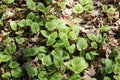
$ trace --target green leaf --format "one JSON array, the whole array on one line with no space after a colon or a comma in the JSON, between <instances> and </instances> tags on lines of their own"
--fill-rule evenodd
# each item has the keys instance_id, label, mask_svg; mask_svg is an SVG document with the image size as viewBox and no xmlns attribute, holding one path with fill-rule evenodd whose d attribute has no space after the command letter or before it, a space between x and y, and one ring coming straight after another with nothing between
<instances>
[{"instance_id":1,"label":"green leaf","mask_svg":"<svg viewBox=\"0 0 120 80\"><path fill-rule=\"evenodd\" d=\"M14 54L16 51L16 47L15 43L10 44L12 45L7 46L4 50L5 53L10 54Z\"/></svg>"},{"instance_id":2,"label":"green leaf","mask_svg":"<svg viewBox=\"0 0 120 80\"><path fill-rule=\"evenodd\" d=\"M69 47L69 51L70 53L74 53L75 51L76 46L77 45L73 44Z\"/></svg>"},{"instance_id":3,"label":"green leaf","mask_svg":"<svg viewBox=\"0 0 120 80\"><path fill-rule=\"evenodd\" d=\"M76 40L77 39L77 35L72 31L68 33L70 34L68 35L70 40Z\"/></svg>"},{"instance_id":4,"label":"green leaf","mask_svg":"<svg viewBox=\"0 0 120 80\"><path fill-rule=\"evenodd\" d=\"M105 76L103 80L111 80L109 77Z\"/></svg>"},{"instance_id":5,"label":"green leaf","mask_svg":"<svg viewBox=\"0 0 120 80\"><path fill-rule=\"evenodd\" d=\"M96 42L100 42L98 43L102 42L102 35L101 34L97 34L95 38Z\"/></svg>"},{"instance_id":6,"label":"green leaf","mask_svg":"<svg viewBox=\"0 0 120 80\"><path fill-rule=\"evenodd\" d=\"M105 25L100 28L101 32L106 32L110 30L112 28L110 26L106 25Z\"/></svg>"},{"instance_id":7,"label":"green leaf","mask_svg":"<svg viewBox=\"0 0 120 80\"><path fill-rule=\"evenodd\" d=\"M17 30L17 23L14 21L10 21L10 23L11 29L16 30Z\"/></svg>"},{"instance_id":8,"label":"green leaf","mask_svg":"<svg viewBox=\"0 0 120 80\"><path fill-rule=\"evenodd\" d=\"M80 4L76 4L74 7L74 11L75 13L79 13L79 14L83 12L83 6Z\"/></svg>"},{"instance_id":9,"label":"green leaf","mask_svg":"<svg viewBox=\"0 0 120 80\"><path fill-rule=\"evenodd\" d=\"M114 66L114 72L113 70L114 74L120 74L120 65L116 63Z\"/></svg>"},{"instance_id":10,"label":"green leaf","mask_svg":"<svg viewBox=\"0 0 120 80\"><path fill-rule=\"evenodd\" d=\"M80 29L78 25L72 25L71 27L73 32L78 36L80 31Z\"/></svg>"},{"instance_id":11,"label":"green leaf","mask_svg":"<svg viewBox=\"0 0 120 80\"><path fill-rule=\"evenodd\" d=\"M28 64L26 68L28 76L31 78L35 77L36 75L37 77L38 71L36 67L32 67L32 66Z\"/></svg>"},{"instance_id":12,"label":"green leaf","mask_svg":"<svg viewBox=\"0 0 120 80\"><path fill-rule=\"evenodd\" d=\"M60 6L62 9L65 8L65 7L67 3L68 2L57 2L58 6Z\"/></svg>"},{"instance_id":13,"label":"green leaf","mask_svg":"<svg viewBox=\"0 0 120 80\"><path fill-rule=\"evenodd\" d=\"M12 57L10 55L6 55L0 54L0 64L2 62L6 62L10 60Z\"/></svg>"},{"instance_id":14,"label":"green leaf","mask_svg":"<svg viewBox=\"0 0 120 80\"><path fill-rule=\"evenodd\" d=\"M108 9L107 12L113 14L114 14L116 10L114 10L116 9L112 7Z\"/></svg>"},{"instance_id":15,"label":"green leaf","mask_svg":"<svg viewBox=\"0 0 120 80\"><path fill-rule=\"evenodd\" d=\"M22 76L23 74L22 70L19 66L18 68L12 69L11 72L12 76L16 78L18 78Z\"/></svg>"},{"instance_id":16,"label":"green leaf","mask_svg":"<svg viewBox=\"0 0 120 80\"><path fill-rule=\"evenodd\" d=\"M58 68L63 64L63 60L61 56L57 55L58 56L55 55L53 59L53 63L54 63L56 68Z\"/></svg>"},{"instance_id":17,"label":"green leaf","mask_svg":"<svg viewBox=\"0 0 120 80\"><path fill-rule=\"evenodd\" d=\"M92 13L93 9L93 5L85 5L84 8L84 10L90 12L88 13Z\"/></svg>"},{"instance_id":18,"label":"green leaf","mask_svg":"<svg viewBox=\"0 0 120 80\"><path fill-rule=\"evenodd\" d=\"M45 7L43 4L44 3L39 2L37 5L37 9L42 12L44 13Z\"/></svg>"},{"instance_id":19,"label":"green leaf","mask_svg":"<svg viewBox=\"0 0 120 80\"><path fill-rule=\"evenodd\" d=\"M113 76L115 80L120 80L120 73L119 75L115 75Z\"/></svg>"},{"instance_id":20,"label":"green leaf","mask_svg":"<svg viewBox=\"0 0 120 80\"><path fill-rule=\"evenodd\" d=\"M18 26L23 27L27 26L26 25L26 21L27 20L23 19L18 22Z\"/></svg>"},{"instance_id":21,"label":"green leaf","mask_svg":"<svg viewBox=\"0 0 120 80\"><path fill-rule=\"evenodd\" d=\"M13 40L13 38L9 37L3 41L3 44L6 45L12 42Z\"/></svg>"},{"instance_id":22,"label":"green leaf","mask_svg":"<svg viewBox=\"0 0 120 80\"><path fill-rule=\"evenodd\" d=\"M6 72L4 73L0 76L4 79L9 79L11 76L10 72Z\"/></svg>"},{"instance_id":23,"label":"green leaf","mask_svg":"<svg viewBox=\"0 0 120 80\"><path fill-rule=\"evenodd\" d=\"M54 73L54 74L50 76L50 80L57 80L55 79L59 80L63 80L63 76L59 73L58 72Z\"/></svg>"},{"instance_id":24,"label":"green leaf","mask_svg":"<svg viewBox=\"0 0 120 80\"><path fill-rule=\"evenodd\" d=\"M96 55L99 55L95 52L91 51L91 52L86 53L86 57L85 55L86 59L90 60L94 60Z\"/></svg>"},{"instance_id":25,"label":"green leaf","mask_svg":"<svg viewBox=\"0 0 120 80\"><path fill-rule=\"evenodd\" d=\"M38 56L37 56L39 60L42 60L43 57L45 57L45 53L38 53Z\"/></svg>"},{"instance_id":26,"label":"green leaf","mask_svg":"<svg viewBox=\"0 0 120 80\"><path fill-rule=\"evenodd\" d=\"M49 34L46 30L42 30L40 31L43 36L47 38L49 35Z\"/></svg>"},{"instance_id":27,"label":"green leaf","mask_svg":"<svg viewBox=\"0 0 120 80\"><path fill-rule=\"evenodd\" d=\"M76 57L71 60L69 62L67 66L70 70L77 74L81 73L82 71L88 67L88 63L86 63L85 59L82 57Z\"/></svg>"},{"instance_id":28,"label":"green leaf","mask_svg":"<svg viewBox=\"0 0 120 80\"><path fill-rule=\"evenodd\" d=\"M48 80L46 76L47 75L46 71L40 71L40 73L38 75L39 80Z\"/></svg>"},{"instance_id":29,"label":"green leaf","mask_svg":"<svg viewBox=\"0 0 120 80\"><path fill-rule=\"evenodd\" d=\"M48 39L46 45L48 46L52 45L57 41L53 39L52 39Z\"/></svg>"},{"instance_id":30,"label":"green leaf","mask_svg":"<svg viewBox=\"0 0 120 80\"><path fill-rule=\"evenodd\" d=\"M111 60L102 58L101 61L103 65L101 72L102 75L111 74L113 71L114 66L112 61Z\"/></svg>"},{"instance_id":31,"label":"green leaf","mask_svg":"<svg viewBox=\"0 0 120 80\"><path fill-rule=\"evenodd\" d=\"M48 39L53 40L57 38L57 32L52 32L48 37Z\"/></svg>"},{"instance_id":32,"label":"green leaf","mask_svg":"<svg viewBox=\"0 0 120 80\"><path fill-rule=\"evenodd\" d=\"M35 16L36 15L32 12L30 12L29 14L28 12L27 19L34 20Z\"/></svg>"},{"instance_id":33,"label":"green leaf","mask_svg":"<svg viewBox=\"0 0 120 80\"><path fill-rule=\"evenodd\" d=\"M22 28L21 30L14 32L18 35L19 35L25 32L24 31Z\"/></svg>"},{"instance_id":34,"label":"green leaf","mask_svg":"<svg viewBox=\"0 0 120 80\"><path fill-rule=\"evenodd\" d=\"M57 32L55 32L51 33L48 37L47 44L47 46L53 45L54 44L56 40L55 40L57 37Z\"/></svg>"},{"instance_id":35,"label":"green leaf","mask_svg":"<svg viewBox=\"0 0 120 80\"><path fill-rule=\"evenodd\" d=\"M79 0L80 4L83 5L90 3L89 2L89 0Z\"/></svg>"},{"instance_id":36,"label":"green leaf","mask_svg":"<svg viewBox=\"0 0 120 80\"><path fill-rule=\"evenodd\" d=\"M91 33L88 33L87 36L91 41L95 41L95 35Z\"/></svg>"},{"instance_id":37,"label":"green leaf","mask_svg":"<svg viewBox=\"0 0 120 80\"><path fill-rule=\"evenodd\" d=\"M47 22L45 26L49 31L54 30L57 26L56 22L55 21L54 19L53 21L51 21Z\"/></svg>"},{"instance_id":38,"label":"green leaf","mask_svg":"<svg viewBox=\"0 0 120 80\"><path fill-rule=\"evenodd\" d=\"M33 48L28 48L22 49L22 52L25 57L36 56L34 55L38 54L39 50L38 48L32 47Z\"/></svg>"},{"instance_id":39,"label":"green leaf","mask_svg":"<svg viewBox=\"0 0 120 80\"><path fill-rule=\"evenodd\" d=\"M72 74L74 75L70 76L69 80L81 80L81 79L80 75L76 74Z\"/></svg>"},{"instance_id":40,"label":"green leaf","mask_svg":"<svg viewBox=\"0 0 120 80\"><path fill-rule=\"evenodd\" d=\"M70 44L68 40L64 40L63 43L66 49L69 50L70 46Z\"/></svg>"},{"instance_id":41,"label":"green leaf","mask_svg":"<svg viewBox=\"0 0 120 80\"><path fill-rule=\"evenodd\" d=\"M33 20L27 19L26 20L26 24L27 26L31 26L33 22L31 21Z\"/></svg>"},{"instance_id":42,"label":"green leaf","mask_svg":"<svg viewBox=\"0 0 120 80\"><path fill-rule=\"evenodd\" d=\"M26 0L26 4L28 8L32 10L36 10L36 6L35 2L32 1L34 0Z\"/></svg>"},{"instance_id":43,"label":"green leaf","mask_svg":"<svg viewBox=\"0 0 120 80\"><path fill-rule=\"evenodd\" d=\"M47 6L44 11L44 14L48 14L51 8L51 6Z\"/></svg>"},{"instance_id":44,"label":"green leaf","mask_svg":"<svg viewBox=\"0 0 120 80\"><path fill-rule=\"evenodd\" d=\"M59 36L62 41L67 41L68 39L68 35L65 33L59 33Z\"/></svg>"},{"instance_id":45,"label":"green leaf","mask_svg":"<svg viewBox=\"0 0 120 80\"><path fill-rule=\"evenodd\" d=\"M98 47L98 44L95 42L91 42L91 47L95 49L99 48Z\"/></svg>"},{"instance_id":46,"label":"green leaf","mask_svg":"<svg viewBox=\"0 0 120 80\"><path fill-rule=\"evenodd\" d=\"M19 67L19 63L18 63L15 61L11 61L10 64L10 68L15 68Z\"/></svg>"},{"instance_id":47,"label":"green leaf","mask_svg":"<svg viewBox=\"0 0 120 80\"><path fill-rule=\"evenodd\" d=\"M2 0L3 2L7 4L11 4L14 3L14 0Z\"/></svg>"},{"instance_id":48,"label":"green leaf","mask_svg":"<svg viewBox=\"0 0 120 80\"><path fill-rule=\"evenodd\" d=\"M116 63L120 64L120 55L118 55L115 59Z\"/></svg>"},{"instance_id":49,"label":"green leaf","mask_svg":"<svg viewBox=\"0 0 120 80\"><path fill-rule=\"evenodd\" d=\"M80 51L85 50L88 46L88 44L85 38L79 38L77 44L77 49Z\"/></svg>"},{"instance_id":50,"label":"green leaf","mask_svg":"<svg viewBox=\"0 0 120 80\"><path fill-rule=\"evenodd\" d=\"M40 52L46 53L47 52L47 48L45 46L41 46L38 48Z\"/></svg>"},{"instance_id":51,"label":"green leaf","mask_svg":"<svg viewBox=\"0 0 120 80\"><path fill-rule=\"evenodd\" d=\"M25 39L19 36L15 37L16 42L19 44L23 44L25 40Z\"/></svg>"},{"instance_id":52,"label":"green leaf","mask_svg":"<svg viewBox=\"0 0 120 80\"><path fill-rule=\"evenodd\" d=\"M42 64L48 66L52 64L52 61L50 55L48 55L42 58Z\"/></svg>"},{"instance_id":53,"label":"green leaf","mask_svg":"<svg viewBox=\"0 0 120 80\"><path fill-rule=\"evenodd\" d=\"M33 22L31 26L31 31L34 33L36 33L40 31L40 27L38 23L37 22Z\"/></svg>"},{"instance_id":54,"label":"green leaf","mask_svg":"<svg viewBox=\"0 0 120 80\"><path fill-rule=\"evenodd\" d=\"M107 5L103 5L102 8L102 9L105 13L108 9L108 6Z\"/></svg>"}]
</instances>

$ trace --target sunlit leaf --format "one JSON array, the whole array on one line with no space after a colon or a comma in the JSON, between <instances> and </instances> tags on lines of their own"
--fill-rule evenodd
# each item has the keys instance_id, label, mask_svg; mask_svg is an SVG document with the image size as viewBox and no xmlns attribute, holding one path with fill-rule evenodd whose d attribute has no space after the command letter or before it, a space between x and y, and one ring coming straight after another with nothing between
<instances>
[{"instance_id":1,"label":"sunlit leaf","mask_svg":"<svg viewBox=\"0 0 120 80\"><path fill-rule=\"evenodd\" d=\"M85 38L79 38L77 44L77 48L79 51L84 50L88 47L88 44Z\"/></svg>"}]
</instances>

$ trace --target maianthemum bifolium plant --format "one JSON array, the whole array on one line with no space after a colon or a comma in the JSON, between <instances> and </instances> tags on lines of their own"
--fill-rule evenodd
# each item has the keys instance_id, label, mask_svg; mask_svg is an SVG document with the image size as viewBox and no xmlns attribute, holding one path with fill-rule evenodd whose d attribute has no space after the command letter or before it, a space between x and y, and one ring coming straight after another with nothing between
<instances>
[{"instance_id":1,"label":"maianthemum bifolium plant","mask_svg":"<svg viewBox=\"0 0 120 80\"><path fill-rule=\"evenodd\" d=\"M105 25L101 26L100 31L99 33L95 34L91 33L87 33L83 38L80 34L80 29L78 25L74 24L70 26L68 26L66 21L62 19L56 18L58 17L53 14L48 14L51 9L52 5L47 6L40 2L37 3L32 0L25 0L26 2L26 7L29 11L26 16L25 18L17 20L16 21L11 19L8 25L9 25L10 30L4 32L3 35L5 38L0 46L0 66L3 71L4 72L0 72L0 79L9 80L27 79L44 80L82 80L82 76L84 72L88 67L89 69L90 62L96 59L99 55L98 51L97 51L101 46L102 45L107 44L106 34L110 29L111 31L111 26L107 25ZM115 48L111 53L110 58L114 58L114 61L104 58L101 59L101 64L102 62L100 73L103 77L103 80L111 80L108 76L109 74L113 74L114 79L119 80L120 80L120 57L118 54L118 48ZM84 12L85 11L89 11L87 12L91 13L93 9L93 1L91 0L79 0L79 3L74 5L74 10L75 14L79 14ZM24 34L28 33L26 32L30 32L29 36L39 34L39 36L40 40L43 40L44 44L42 44L39 40L39 42L36 46L20 47L27 43L27 41L26 37ZM3 13L2 18L0 22L0 26L4 26L3 20L4 20L8 19L9 15L13 13L9 12L6 17L6 13ZM57 5L62 9L66 7L67 4L64 0L64 2L58 2ZM2 0L5 4L9 5L15 2L13 1L15 0ZM49 4L50 2L46 0L46 4ZM97 78L93 77L93 80L97 80ZM86 50L91 49L90 52ZM111 8L109 11L113 11ZM37 13L37 12L41 14L37 14ZM10 34L14 34L13 36ZM14 56L18 55L18 57Z\"/></svg>"}]
</instances>

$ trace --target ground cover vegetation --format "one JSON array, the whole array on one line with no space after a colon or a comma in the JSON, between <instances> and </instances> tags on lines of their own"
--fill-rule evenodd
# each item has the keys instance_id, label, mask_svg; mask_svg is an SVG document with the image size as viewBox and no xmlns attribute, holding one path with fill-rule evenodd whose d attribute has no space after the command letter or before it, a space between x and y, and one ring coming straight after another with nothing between
<instances>
[{"instance_id":1,"label":"ground cover vegetation","mask_svg":"<svg viewBox=\"0 0 120 80\"><path fill-rule=\"evenodd\" d=\"M0 0L0 80L120 80L120 0Z\"/></svg>"}]
</instances>

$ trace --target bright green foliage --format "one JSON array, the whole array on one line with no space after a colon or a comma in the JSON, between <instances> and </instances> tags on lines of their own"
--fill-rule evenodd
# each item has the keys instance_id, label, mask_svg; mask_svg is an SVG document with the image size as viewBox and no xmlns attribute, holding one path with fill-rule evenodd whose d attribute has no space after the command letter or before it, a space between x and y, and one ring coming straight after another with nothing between
<instances>
[{"instance_id":1,"label":"bright green foliage","mask_svg":"<svg viewBox=\"0 0 120 80\"><path fill-rule=\"evenodd\" d=\"M28 64L26 67L27 73L29 76L29 77L33 78L31 77L37 76L38 72L37 68L36 67L32 67L32 66Z\"/></svg>"},{"instance_id":2,"label":"bright green foliage","mask_svg":"<svg viewBox=\"0 0 120 80\"><path fill-rule=\"evenodd\" d=\"M40 31L40 27L39 23L35 22L32 22L31 29L32 32L35 33L39 32Z\"/></svg>"},{"instance_id":3,"label":"bright green foliage","mask_svg":"<svg viewBox=\"0 0 120 80\"><path fill-rule=\"evenodd\" d=\"M115 80L120 80L120 75L115 75L113 76Z\"/></svg>"},{"instance_id":4,"label":"bright green foliage","mask_svg":"<svg viewBox=\"0 0 120 80\"><path fill-rule=\"evenodd\" d=\"M53 73L55 74L51 75L50 80L57 80L55 79L59 80L62 80L63 78L63 76L59 73Z\"/></svg>"},{"instance_id":5,"label":"bright green foliage","mask_svg":"<svg viewBox=\"0 0 120 80\"><path fill-rule=\"evenodd\" d=\"M91 52L86 53L86 59L90 60L94 60L96 55L99 55L95 52L91 51Z\"/></svg>"},{"instance_id":6,"label":"bright green foliage","mask_svg":"<svg viewBox=\"0 0 120 80\"><path fill-rule=\"evenodd\" d=\"M80 75L76 74L74 74L68 79L71 80L81 80L81 79Z\"/></svg>"},{"instance_id":7,"label":"bright green foliage","mask_svg":"<svg viewBox=\"0 0 120 80\"><path fill-rule=\"evenodd\" d=\"M115 64L114 67L114 72L113 70L114 74L120 74L120 65L119 64Z\"/></svg>"},{"instance_id":8,"label":"bright green foliage","mask_svg":"<svg viewBox=\"0 0 120 80\"><path fill-rule=\"evenodd\" d=\"M75 13L79 13L79 14L83 12L83 6L80 4L76 4L74 7L74 11Z\"/></svg>"},{"instance_id":9,"label":"bright green foliage","mask_svg":"<svg viewBox=\"0 0 120 80\"><path fill-rule=\"evenodd\" d=\"M37 9L41 12L45 14L48 14L51 8L51 6L46 7L42 4L44 3L39 2L37 5Z\"/></svg>"},{"instance_id":10,"label":"bright green foliage","mask_svg":"<svg viewBox=\"0 0 120 80\"><path fill-rule=\"evenodd\" d=\"M105 76L103 80L111 80L109 77Z\"/></svg>"},{"instance_id":11,"label":"bright green foliage","mask_svg":"<svg viewBox=\"0 0 120 80\"><path fill-rule=\"evenodd\" d=\"M63 63L63 58L61 56L57 55L52 55L54 56L53 60L53 64L54 63L56 68L60 67Z\"/></svg>"},{"instance_id":12,"label":"bright green foliage","mask_svg":"<svg viewBox=\"0 0 120 80\"><path fill-rule=\"evenodd\" d=\"M29 14L28 12L27 19L34 20L35 16L36 15L32 12L30 12Z\"/></svg>"},{"instance_id":13,"label":"bright green foliage","mask_svg":"<svg viewBox=\"0 0 120 80\"><path fill-rule=\"evenodd\" d=\"M13 40L13 39L9 37L5 40L4 40L3 44L6 45L12 42Z\"/></svg>"},{"instance_id":14,"label":"bright green foliage","mask_svg":"<svg viewBox=\"0 0 120 80\"><path fill-rule=\"evenodd\" d=\"M101 60L102 64L104 64L103 68L102 66L101 74L104 75L112 73L113 69L114 66L112 61L111 60L102 58Z\"/></svg>"},{"instance_id":15,"label":"bright green foliage","mask_svg":"<svg viewBox=\"0 0 120 80\"><path fill-rule=\"evenodd\" d=\"M31 10L36 10L36 6L35 2L32 1L34 0L26 0L27 7Z\"/></svg>"},{"instance_id":16,"label":"bright green foliage","mask_svg":"<svg viewBox=\"0 0 120 80\"><path fill-rule=\"evenodd\" d=\"M10 60L12 57L9 55L5 55L0 53L0 64L2 62L6 62Z\"/></svg>"},{"instance_id":17,"label":"bright green foliage","mask_svg":"<svg viewBox=\"0 0 120 80\"><path fill-rule=\"evenodd\" d=\"M87 37L92 41L95 41L95 35L91 33L90 33L88 35L87 33Z\"/></svg>"},{"instance_id":18,"label":"bright green foliage","mask_svg":"<svg viewBox=\"0 0 120 80\"><path fill-rule=\"evenodd\" d=\"M69 47L69 52L72 53L74 53L76 48L76 46L77 45L73 44Z\"/></svg>"},{"instance_id":19,"label":"bright green foliage","mask_svg":"<svg viewBox=\"0 0 120 80\"><path fill-rule=\"evenodd\" d=\"M13 61L11 61L10 64L10 68L15 68L19 67L19 64L17 62Z\"/></svg>"},{"instance_id":20,"label":"bright green foliage","mask_svg":"<svg viewBox=\"0 0 120 80\"><path fill-rule=\"evenodd\" d=\"M49 46L54 44L56 40L55 40L57 37L57 32L55 32L51 33L48 37L47 46Z\"/></svg>"},{"instance_id":21,"label":"bright green foliage","mask_svg":"<svg viewBox=\"0 0 120 80\"><path fill-rule=\"evenodd\" d=\"M96 42L100 42L98 43L102 42L103 39L101 34L97 34L95 38Z\"/></svg>"},{"instance_id":22,"label":"bright green foliage","mask_svg":"<svg viewBox=\"0 0 120 80\"><path fill-rule=\"evenodd\" d=\"M98 47L98 44L95 42L91 42L91 47L95 49L99 48Z\"/></svg>"},{"instance_id":23,"label":"bright green foliage","mask_svg":"<svg viewBox=\"0 0 120 80\"><path fill-rule=\"evenodd\" d=\"M10 54L14 54L16 51L16 47L15 43L10 44L12 45L6 46L6 48L4 50L5 53Z\"/></svg>"},{"instance_id":24,"label":"bright green foliage","mask_svg":"<svg viewBox=\"0 0 120 80\"><path fill-rule=\"evenodd\" d=\"M43 65L44 65L48 66L52 64L52 61L50 55L48 55L42 58L42 60Z\"/></svg>"},{"instance_id":25,"label":"bright green foliage","mask_svg":"<svg viewBox=\"0 0 120 80\"><path fill-rule=\"evenodd\" d=\"M103 5L102 9L104 12L108 10L108 6L107 5Z\"/></svg>"},{"instance_id":26,"label":"bright green foliage","mask_svg":"<svg viewBox=\"0 0 120 80\"><path fill-rule=\"evenodd\" d=\"M112 7L108 9L108 13L114 14L116 10L114 10L116 9Z\"/></svg>"},{"instance_id":27,"label":"bright green foliage","mask_svg":"<svg viewBox=\"0 0 120 80\"><path fill-rule=\"evenodd\" d=\"M2 1L7 4L11 4L15 1L13 0L2 0Z\"/></svg>"},{"instance_id":28,"label":"bright green foliage","mask_svg":"<svg viewBox=\"0 0 120 80\"><path fill-rule=\"evenodd\" d=\"M88 4L90 0L79 0L82 5Z\"/></svg>"},{"instance_id":29,"label":"bright green foliage","mask_svg":"<svg viewBox=\"0 0 120 80\"><path fill-rule=\"evenodd\" d=\"M34 47L30 48L26 48L22 50L23 55L26 57L35 56L39 51L39 49Z\"/></svg>"},{"instance_id":30,"label":"bright green foliage","mask_svg":"<svg viewBox=\"0 0 120 80\"><path fill-rule=\"evenodd\" d=\"M42 12L44 13L45 5L44 7L43 3L39 2L37 6L37 9Z\"/></svg>"},{"instance_id":31,"label":"bright green foliage","mask_svg":"<svg viewBox=\"0 0 120 80\"><path fill-rule=\"evenodd\" d=\"M44 30L42 30L40 31L43 36L47 38L49 35L50 34L46 31Z\"/></svg>"},{"instance_id":32,"label":"bright green foliage","mask_svg":"<svg viewBox=\"0 0 120 80\"><path fill-rule=\"evenodd\" d=\"M22 76L23 74L22 69L19 67L16 68L11 70L11 75L16 78L18 78Z\"/></svg>"},{"instance_id":33,"label":"bright green foliage","mask_svg":"<svg viewBox=\"0 0 120 80\"><path fill-rule=\"evenodd\" d=\"M58 7L59 5L62 9L65 8L66 4L68 3L66 2L58 2L57 5L58 3Z\"/></svg>"},{"instance_id":34,"label":"bright green foliage","mask_svg":"<svg viewBox=\"0 0 120 80\"><path fill-rule=\"evenodd\" d=\"M110 30L112 28L110 26L106 25L105 25L100 28L101 32L106 32Z\"/></svg>"},{"instance_id":35,"label":"bright green foliage","mask_svg":"<svg viewBox=\"0 0 120 80\"><path fill-rule=\"evenodd\" d=\"M120 55L118 55L115 59L116 63L120 64Z\"/></svg>"},{"instance_id":36,"label":"bright green foliage","mask_svg":"<svg viewBox=\"0 0 120 80\"><path fill-rule=\"evenodd\" d=\"M85 50L88 46L88 44L85 38L81 38L81 36L78 40L77 45L77 49L80 51Z\"/></svg>"},{"instance_id":37,"label":"bright green foliage","mask_svg":"<svg viewBox=\"0 0 120 80\"><path fill-rule=\"evenodd\" d=\"M109 14L113 14L115 13L116 9L112 7L110 7L109 9L107 5L103 5L102 8L103 11L107 13L108 13L108 17L109 16L111 16Z\"/></svg>"},{"instance_id":38,"label":"bright green foliage","mask_svg":"<svg viewBox=\"0 0 120 80\"><path fill-rule=\"evenodd\" d=\"M10 22L11 29L16 30L17 30L17 23L13 21Z\"/></svg>"},{"instance_id":39,"label":"bright green foliage","mask_svg":"<svg viewBox=\"0 0 120 80\"><path fill-rule=\"evenodd\" d=\"M26 25L26 21L27 20L23 19L18 22L18 26L23 27L27 26Z\"/></svg>"},{"instance_id":40,"label":"bright green foliage","mask_svg":"<svg viewBox=\"0 0 120 80\"><path fill-rule=\"evenodd\" d=\"M70 60L67 66L70 70L77 74L81 73L82 71L88 67L88 65L83 57L77 57L75 58Z\"/></svg>"},{"instance_id":41,"label":"bright green foliage","mask_svg":"<svg viewBox=\"0 0 120 80\"><path fill-rule=\"evenodd\" d=\"M93 9L93 5L85 5L84 8L84 10L90 12L88 13L92 13Z\"/></svg>"},{"instance_id":42,"label":"bright green foliage","mask_svg":"<svg viewBox=\"0 0 120 80\"><path fill-rule=\"evenodd\" d=\"M1 77L4 79L9 79L11 76L10 72L6 72L4 73L3 73Z\"/></svg>"},{"instance_id":43,"label":"bright green foliage","mask_svg":"<svg viewBox=\"0 0 120 80\"><path fill-rule=\"evenodd\" d=\"M18 44L24 44L22 43L26 40L25 39L19 36L18 35L15 39Z\"/></svg>"}]
</instances>

